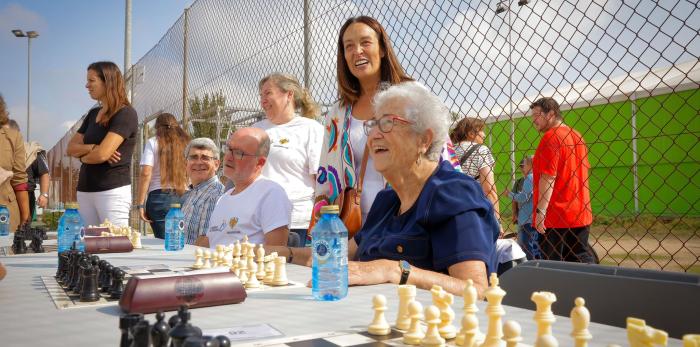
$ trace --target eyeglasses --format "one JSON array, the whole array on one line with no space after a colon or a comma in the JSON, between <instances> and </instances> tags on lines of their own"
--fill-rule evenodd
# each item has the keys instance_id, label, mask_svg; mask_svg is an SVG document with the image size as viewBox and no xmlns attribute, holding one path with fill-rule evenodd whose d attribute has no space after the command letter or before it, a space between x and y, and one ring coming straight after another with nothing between
<instances>
[{"instance_id":1,"label":"eyeglasses","mask_svg":"<svg viewBox=\"0 0 700 347\"><path fill-rule=\"evenodd\" d=\"M231 154L234 158L239 160L243 159L244 156L256 157L259 155L255 154L248 154L238 149L234 149L228 146L223 146L223 151L227 154Z\"/></svg>"},{"instance_id":2,"label":"eyeglasses","mask_svg":"<svg viewBox=\"0 0 700 347\"><path fill-rule=\"evenodd\" d=\"M211 162L216 159L215 158L211 156L203 155L198 155L192 154L187 157L187 160L192 162L201 161L207 163Z\"/></svg>"},{"instance_id":3,"label":"eyeglasses","mask_svg":"<svg viewBox=\"0 0 700 347\"><path fill-rule=\"evenodd\" d=\"M406 119L398 115L392 114L385 114L377 120L376 119L372 119L364 121L363 125L364 133L368 136L370 132L373 127L378 126L379 130L384 133L390 133L396 121L399 121L408 124L413 124L414 122Z\"/></svg>"}]
</instances>

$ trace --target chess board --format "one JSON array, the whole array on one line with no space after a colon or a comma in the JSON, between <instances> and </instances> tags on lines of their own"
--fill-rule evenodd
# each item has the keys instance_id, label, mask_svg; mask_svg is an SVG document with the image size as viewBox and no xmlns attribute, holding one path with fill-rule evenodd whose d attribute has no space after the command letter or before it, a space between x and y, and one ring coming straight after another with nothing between
<instances>
[{"instance_id":1,"label":"chess board","mask_svg":"<svg viewBox=\"0 0 700 347\"><path fill-rule=\"evenodd\" d=\"M390 335L380 336L370 335L366 330L352 330L340 331L283 338L250 343L242 343L238 344L232 341L232 345L243 347L345 347L416 347L402 343L403 332L392 328ZM454 338L446 341L446 346L456 346Z\"/></svg>"},{"instance_id":2,"label":"chess board","mask_svg":"<svg viewBox=\"0 0 700 347\"><path fill-rule=\"evenodd\" d=\"M111 299L109 293L104 293L100 292L100 300L92 302L80 302L78 294L66 291L56 280L53 276L40 276L48 293L57 309L65 309L91 307L110 305L116 305L119 299ZM156 264L152 265L130 266L124 266L118 267L126 272L124 284L132 277L138 276L144 278L182 275L191 272L204 270L196 270L189 267L173 267L162 264ZM246 293L251 293L277 289L303 287L304 285L300 283L290 281L286 286L268 286L261 283L259 288L246 288ZM228 271L223 268L219 271ZM211 269L215 271L220 269Z\"/></svg>"}]
</instances>

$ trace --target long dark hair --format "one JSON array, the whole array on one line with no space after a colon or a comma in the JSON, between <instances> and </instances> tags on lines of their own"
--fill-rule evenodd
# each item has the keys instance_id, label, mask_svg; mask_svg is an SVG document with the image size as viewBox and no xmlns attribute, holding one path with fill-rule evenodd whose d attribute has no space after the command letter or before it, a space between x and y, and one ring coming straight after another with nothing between
<instances>
[{"instance_id":1,"label":"long dark hair","mask_svg":"<svg viewBox=\"0 0 700 347\"><path fill-rule=\"evenodd\" d=\"M483 119L470 117L466 117L461 120L458 123L450 133L450 137L451 141L455 144L466 140L472 132L477 133L485 128L485 122Z\"/></svg>"},{"instance_id":2,"label":"long dark hair","mask_svg":"<svg viewBox=\"0 0 700 347\"><path fill-rule=\"evenodd\" d=\"M346 105L351 105L359 99L361 92L360 83L358 79L351 73L346 61L343 42L343 36L348 27L352 24L357 23L362 23L373 29L377 36L380 47L385 54L381 59L380 66L380 82L387 82L392 85L407 81L412 81L413 79L405 73L394 52L389 37L382 25L374 18L367 16L350 17L343 25L339 32L337 50L337 68L338 90L341 104Z\"/></svg>"},{"instance_id":3,"label":"long dark hair","mask_svg":"<svg viewBox=\"0 0 700 347\"><path fill-rule=\"evenodd\" d=\"M170 187L176 191L178 195L184 194L187 184L185 157L183 155L185 148L189 142L190 138L179 125L174 115L167 113L163 113L157 117L155 126L158 145L159 164L162 187Z\"/></svg>"},{"instance_id":4,"label":"long dark hair","mask_svg":"<svg viewBox=\"0 0 700 347\"><path fill-rule=\"evenodd\" d=\"M130 105L130 103L126 95L125 84L121 71L115 63L107 61L101 61L90 64L87 69L88 71L93 70L105 85L106 101L102 106L105 116L100 122L101 125L106 127L109 123L111 117L119 111L122 107Z\"/></svg>"}]
</instances>

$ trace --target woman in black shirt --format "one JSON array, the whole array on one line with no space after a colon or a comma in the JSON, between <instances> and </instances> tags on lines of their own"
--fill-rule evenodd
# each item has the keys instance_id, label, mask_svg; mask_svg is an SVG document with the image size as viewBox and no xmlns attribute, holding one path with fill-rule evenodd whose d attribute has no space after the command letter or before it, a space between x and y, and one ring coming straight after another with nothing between
<instances>
[{"instance_id":1,"label":"woman in black shirt","mask_svg":"<svg viewBox=\"0 0 700 347\"><path fill-rule=\"evenodd\" d=\"M91 98L99 102L99 106L90 110L83 120L82 124L70 141L67 152L71 156L79 158L82 163L78 182L77 193L80 215L86 225L96 225L107 219L117 226L128 226L131 205L130 166L138 128L138 118L136 112L127 99L124 81L117 65L111 62L97 62L90 65L87 70L87 88Z\"/></svg>"}]
</instances>

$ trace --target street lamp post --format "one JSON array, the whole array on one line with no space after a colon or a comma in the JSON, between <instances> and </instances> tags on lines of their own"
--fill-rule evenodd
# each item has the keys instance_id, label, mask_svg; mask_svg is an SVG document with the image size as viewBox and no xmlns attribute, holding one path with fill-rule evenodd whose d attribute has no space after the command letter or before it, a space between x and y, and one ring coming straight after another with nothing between
<instances>
[{"instance_id":1,"label":"street lamp post","mask_svg":"<svg viewBox=\"0 0 700 347\"><path fill-rule=\"evenodd\" d=\"M22 30L16 29L12 30L12 32L17 38L27 37L28 41L27 56L27 113L26 136L26 141L29 142L30 126L30 111L31 89L31 39L39 36L38 32L34 31L27 31L25 34Z\"/></svg>"}]
</instances>

